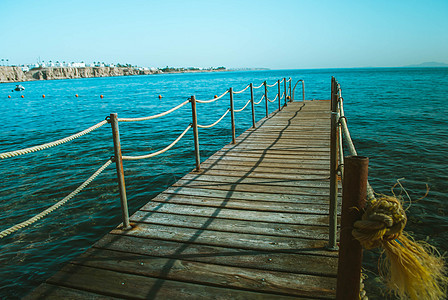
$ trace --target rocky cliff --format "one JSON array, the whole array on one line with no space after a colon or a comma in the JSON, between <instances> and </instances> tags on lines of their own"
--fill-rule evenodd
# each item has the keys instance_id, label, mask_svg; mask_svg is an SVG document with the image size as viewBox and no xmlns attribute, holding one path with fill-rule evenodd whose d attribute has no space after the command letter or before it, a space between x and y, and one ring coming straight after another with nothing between
<instances>
[{"instance_id":1,"label":"rocky cliff","mask_svg":"<svg viewBox=\"0 0 448 300\"><path fill-rule=\"evenodd\" d=\"M15 82L26 81L27 79L25 75L25 74L20 67L14 67L0 66L0 83L5 82Z\"/></svg>"},{"instance_id":2,"label":"rocky cliff","mask_svg":"<svg viewBox=\"0 0 448 300\"><path fill-rule=\"evenodd\" d=\"M13 82L37 80L69 79L78 78L104 77L138 75L145 75L157 73L159 71L139 70L132 68L104 67L88 67L82 68L58 67L34 69L27 72L23 72L20 67L0 67L0 82Z\"/></svg>"}]
</instances>

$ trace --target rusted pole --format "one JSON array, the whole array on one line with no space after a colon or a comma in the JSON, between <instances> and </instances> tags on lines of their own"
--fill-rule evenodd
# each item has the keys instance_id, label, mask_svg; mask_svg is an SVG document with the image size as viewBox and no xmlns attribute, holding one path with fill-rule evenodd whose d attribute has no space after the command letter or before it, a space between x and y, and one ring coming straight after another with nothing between
<instances>
[{"instance_id":1,"label":"rusted pole","mask_svg":"<svg viewBox=\"0 0 448 300\"><path fill-rule=\"evenodd\" d=\"M267 83L268 82L264 81L265 93L265 98L266 114L266 119L268 116L268 94Z\"/></svg>"},{"instance_id":2,"label":"rusted pole","mask_svg":"<svg viewBox=\"0 0 448 300\"><path fill-rule=\"evenodd\" d=\"M338 180L337 173L338 169L337 152L337 98L335 92L335 80L332 76L331 87L331 121L330 144L330 190L329 223L329 239L328 250L337 250L337 208L338 186Z\"/></svg>"},{"instance_id":3,"label":"rusted pole","mask_svg":"<svg viewBox=\"0 0 448 300\"><path fill-rule=\"evenodd\" d=\"M129 216L127 200L126 192L124 175L121 148L118 122L118 118L116 113L112 113L110 116L110 121L112 129L114 148L114 158L116 166L118 183L121 203L123 224L123 230L127 230L131 229L129 220Z\"/></svg>"},{"instance_id":4,"label":"rusted pole","mask_svg":"<svg viewBox=\"0 0 448 300\"><path fill-rule=\"evenodd\" d=\"M250 88L251 100L252 116L252 127L255 128L255 115L254 100L253 83L250 83Z\"/></svg>"},{"instance_id":5,"label":"rusted pole","mask_svg":"<svg viewBox=\"0 0 448 300\"><path fill-rule=\"evenodd\" d=\"M197 115L196 104L196 100L195 96L191 96L190 103L191 101L192 113L192 124L194 139L195 156L196 160L196 171L200 171L200 154L199 145L198 130Z\"/></svg>"},{"instance_id":6,"label":"rusted pole","mask_svg":"<svg viewBox=\"0 0 448 300\"><path fill-rule=\"evenodd\" d=\"M231 88L229 89L230 95L230 105L231 121L232 139L232 144L234 144L236 143L235 128L234 108L233 93L233 89Z\"/></svg>"},{"instance_id":7,"label":"rusted pole","mask_svg":"<svg viewBox=\"0 0 448 300\"><path fill-rule=\"evenodd\" d=\"M305 84L303 79L302 82L302 100L305 101Z\"/></svg>"},{"instance_id":8,"label":"rusted pole","mask_svg":"<svg viewBox=\"0 0 448 300\"><path fill-rule=\"evenodd\" d=\"M278 91L278 109L280 112L281 108L281 93L280 80L277 81Z\"/></svg>"},{"instance_id":9,"label":"rusted pole","mask_svg":"<svg viewBox=\"0 0 448 300\"><path fill-rule=\"evenodd\" d=\"M286 78L283 79L284 83L284 91L285 101L284 106L287 106L287 82Z\"/></svg>"},{"instance_id":10,"label":"rusted pole","mask_svg":"<svg viewBox=\"0 0 448 300\"><path fill-rule=\"evenodd\" d=\"M336 299L341 300L359 300L362 254L362 248L360 244L352 235L352 231L354 222L361 219L362 213L365 206L367 190L368 164L369 160L367 157L355 156L349 156L344 159L345 166L344 171L343 194L341 222L340 244L338 265L337 284Z\"/></svg>"},{"instance_id":11,"label":"rusted pole","mask_svg":"<svg viewBox=\"0 0 448 300\"><path fill-rule=\"evenodd\" d=\"M289 80L290 78L289 86L289 90L290 102L293 102L292 95L292 79L290 76Z\"/></svg>"}]
</instances>

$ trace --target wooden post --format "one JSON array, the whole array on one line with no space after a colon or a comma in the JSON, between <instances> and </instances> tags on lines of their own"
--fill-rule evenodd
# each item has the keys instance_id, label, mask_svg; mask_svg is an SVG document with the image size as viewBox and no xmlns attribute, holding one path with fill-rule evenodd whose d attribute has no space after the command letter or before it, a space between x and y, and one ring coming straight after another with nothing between
<instances>
[{"instance_id":1,"label":"wooden post","mask_svg":"<svg viewBox=\"0 0 448 300\"><path fill-rule=\"evenodd\" d=\"M344 159L345 166L344 171L343 194L341 221L340 246L338 265L337 284L336 299L341 300L359 300L362 254L362 247L358 241L352 236L352 231L354 222L361 219L366 200L367 188L368 166L369 159L367 157L355 156L349 156Z\"/></svg>"},{"instance_id":2,"label":"wooden post","mask_svg":"<svg viewBox=\"0 0 448 300\"><path fill-rule=\"evenodd\" d=\"M195 96L191 96L190 103L191 101L192 111L192 124L194 139L195 156L196 160L196 171L200 171L200 152L199 147L198 128L197 118L196 101Z\"/></svg>"},{"instance_id":3,"label":"wooden post","mask_svg":"<svg viewBox=\"0 0 448 300\"><path fill-rule=\"evenodd\" d=\"M268 116L268 94L267 83L268 82L264 81L265 91L265 98L266 114L266 119Z\"/></svg>"},{"instance_id":4,"label":"wooden post","mask_svg":"<svg viewBox=\"0 0 448 300\"><path fill-rule=\"evenodd\" d=\"M281 101L280 96L281 98L281 93L280 80L277 81L278 91L278 109L280 112L281 108Z\"/></svg>"},{"instance_id":5,"label":"wooden post","mask_svg":"<svg viewBox=\"0 0 448 300\"><path fill-rule=\"evenodd\" d=\"M118 122L118 118L116 113L112 113L110 116L110 121L112 129L114 148L114 158L116 166L118 183L120 196L122 213L123 225L123 230L127 230L131 229L129 220L129 216L127 200L126 192L124 175L121 148Z\"/></svg>"},{"instance_id":6,"label":"wooden post","mask_svg":"<svg viewBox=\"0 0 448 300\"><path fill-rule=\"evenodd\" d=\"M254 98L253 85L254 84L250 83L250 88L251 100L252 116L252 127L255 128L255 113L254 102Z\"/></svg>"},{"instance_id":7,"label":"wooden post","mask_svg":"<svg viewBox=\"0 0 448 300\"><path fill-rule=\"evenodd\" d=\"M284 106L287 106L287 82L286 78L282 79L284 80L284 91L285 101Z\"/></svg>"},{"instance_id":8,"label":"wooden post","mask_svg":"<svg viewBox=\"0 0 448 300\"><path fill-rule=\"evenodd\" d=\"M330 144L330 190L329 223L329 239L328 250L337 250L337 209L338 187L338 180L337 173L338 169L337 152L337 98L335 92L335 80L332 76L331 87L331 121Z\"/></svg>"},{"instance_id":9,"label":"wooden post","mask_svg":"<svg viewBox=\"0 0 448 300\"><path fill-rule=\"evenodd\" d=\"M233 89L231 88L229 89L230 93L230 103L231 121L232 139L232 144L234 144L236 143L235 128L234 109L233 93Z\"/></svg>"}]
</instances>

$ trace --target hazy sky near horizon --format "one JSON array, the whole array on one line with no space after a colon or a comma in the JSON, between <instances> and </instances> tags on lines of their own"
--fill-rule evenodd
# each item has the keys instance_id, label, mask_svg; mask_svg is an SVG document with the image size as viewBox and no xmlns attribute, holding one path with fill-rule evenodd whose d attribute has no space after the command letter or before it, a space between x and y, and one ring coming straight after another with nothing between
<instances>
[{"instance_id":1,"label":"hazy sky near horizon","mask_svg":"<svg viewBox=\"0 0 448 300\"><path fill-rule=\"evenodd\" d=\"M448 0L379 0L375 1L343 0L338 1L316 0L312 1L292 0L273 1L267 0L187 0L145 0L88 0L67 1L55 0L0 0L0 58L9 59L10 64L36 63L39 58L45 61L73 61L121 63L153 67L212 67L224 66L229 68L262 67L277 69L364 67L393 67L432 61L448 63Z\"/></svg>"}]
</instances>

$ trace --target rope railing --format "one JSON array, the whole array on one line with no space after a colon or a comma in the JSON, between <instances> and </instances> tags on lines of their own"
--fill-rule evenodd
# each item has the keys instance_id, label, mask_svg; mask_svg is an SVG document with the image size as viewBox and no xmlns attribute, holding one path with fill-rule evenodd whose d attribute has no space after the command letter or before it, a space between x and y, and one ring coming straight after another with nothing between
<instances>
[{"instance_id":1,"label":"rope railing","mask_svg":"<svg viewBox=\"0 0 448 300\"><path fill-rule=\"evenodd\" d=\"M251 102L250 98L246 103L241 109L235 110L233 111L236 112L240 112L244 110Z\"/></svg>"},{"instance_id":2,"label":"rope railing","mask_svg":"<svg viewBox=\"0 0 448 300\"><path fill-rule=\"evenodd\" d=\"M239 91L233 91L234 94L238 94L242 93L247 90L250 86L250 84L248 84L245 88Z\"/></svg>"},{"instance_id":3,"label":"rope railing","mask_svg":"<svg viewBox=\"0 0 448 300\"><path fill-rule=\"evenodd\" d=\"M167 151L175 145L188 131L188 130L192 128L192 126L191 124L187 126L187 127L172 143L163 149L156 152L145 155L137 156L122 156L122 159L125 160L137 160L149 158L156 156L163 153Z\"/></svg>"},{"instance_id":4,"label":"rope railing","mask_svg":"<svg viewBox=\"0 0 448 300\"><path fill-rule=\"evenodd\" d=\"M74 191L57 203L42 212L27 220L0 232L0 239L37 221L60 207L74 197L81 191L113 162L115 162L117 171L123 219L123 230L131 229L127 204L127 199L124 181L123 160L139 160L153 157L166 152L176 145L192 127L193 129L195 146L195 151L197 170L200 170L199 142L198 137L198 128L210 128L216 125L225 118L228 113L231 112L232 132L232 142L235 143L235 122L234 113L243 111L252 102L252 126L255 127L255 116L254 105L259 104L265 99L271 102L276 101L280 94L280 84L278 93L273 100L269 100L267 96L267 87L273 87L281 82L285 81L285 92L286 90L286 79L276 81L273 85L268 85L266 81L255 87L251 83L240 91L234 92L232 88L228 89L224 93L209 100L196 100L194 96L174 107L164 112L149 116L133 118L118 118L117 114L112 114L103 121L96 124L80 132L65 138L52 142L28 148L2 153L0 153L0 158L2 159L20 155L45 149L62 144L75 139L91 132L107 123L111 123L114 148L114 156L103 165L99 169ZM135 122L151 120L165 116L183 107L190 102L192 106L192 112L193 122L170 144L164 148L158 151L144 155L136 156L126 156L121 153L120 137L118 127L119 122ZM196 108L196 103L212 103L222 98L230 92L230 106L218 120L209 125L201 125L197 124ZM242 93L248 89L250 87L251 95L251 99L247 101L241 109L235 110L233 106L233 95ZM253 89L257 89L264 86L265 92L259 101L255 102L253 98ZM266 116L268 116L267 103L266 105ZM284 92L280 100L285 96Z\"/></svg>"},{"instance_id":5,"label":"rope railing","mask_svg":"<svg viewBox=\"0 0 448 300\"><path fill-rule=\"evenodd\" d=\"M80 132L65 138L52 142L19 150L1 153L0 154L0 159L3 159L21 155L42 150L63 144L73 140L93 131L106 124L107 122L108 121L104 120Z\"/></svg>"},{"instance_id":6,"label":"rope railing","mask_svg":"<svg viewBox=\"0 0 448 300\"><path fill-rule=\"evenodd\" d=\"M202 128L209 128L213 127L219 123L230 111L230 109L227 109L225 113L215 122L209 125L199 125L198 123L197 127Z\"/></svg>"},{"instance_id":7,"label":"rope railing","mask_svg":"<svg viewBox=\"0 0 448 300\"><path fill-rule=\"evenodd\" d=\"M253 89L257 89L263 87L264 85L264 83L262 83L258 86L254 86Z\"/></svg>"},{"instance_id":8,"label":"rope railing","mask_svg":"<svg viewBox=\"0 0 448 300\"><path fill-rule=\"evenodd\" d=\"M64 198L55 204L40 213L25 221L15 225L7 229L0 232L0 238L3 238L14 232L26 227L30 225L44 217L50 213L54 211L63 205L75 196L94 180L97 176L101 173L113 162L110 158L104 165L103 165L92 175L83 183L77 188L72 192Z\"/></svg>"},{"instance_id":9,"label":"rope railing","mask_svg":"<svg viewBox=\"0 0 448 300\"><path fill-rule=\"evenodd\" d=\"M276 101L278 97L278 93L273 100L270 100L268 97L267 100L272 103Z\"/></svg>"},{"instance_id":10,"label":"rope railing","mask_svg":"<svg viewBox=\"0 0 448 300\"><path fill-rule=\"evenodd\" d=\"M161 113L154 115L146 117L134 118L118 118L118 122L133 122L144 121L159 118L169 114L184 106L189 103L189 100L187 100L182 103L176 106L171 109Z\"/></svg>"},{"instance_id":11,"label":"rope railing","mask_svg":"<svg viewBox=\"0 0 448 300\"><path fill-rule=\"evenodd\" d=\"M275 82L275 83L271 85L267 84L265 85L268 87L273 87L277 85L278 83L279 82Z\"/></svg>"},{"instance_id":12,"label":"rope railing","mask_svg":"<svg viewBox=\"0 0 448 300\"><path fill-rule=\"evenodd\" d=\"M254 102L255 106L256 105L260 104L265 97L265 96L264 94L258 102Z\"/></svg>"},{"instance_id":13,"label":"rope railing","mask_svg":"<svg viewBox=\"0 0 448 300\"><path fill-rule=\"evenodd\" d=\"M216 101L220 99L226 95L228 92L229 94L229 90L227 90L222 94L221 95L209 100L197 100L196 98L196 102L199 103L211 103Z\"/></svg>"}]
</instances>

